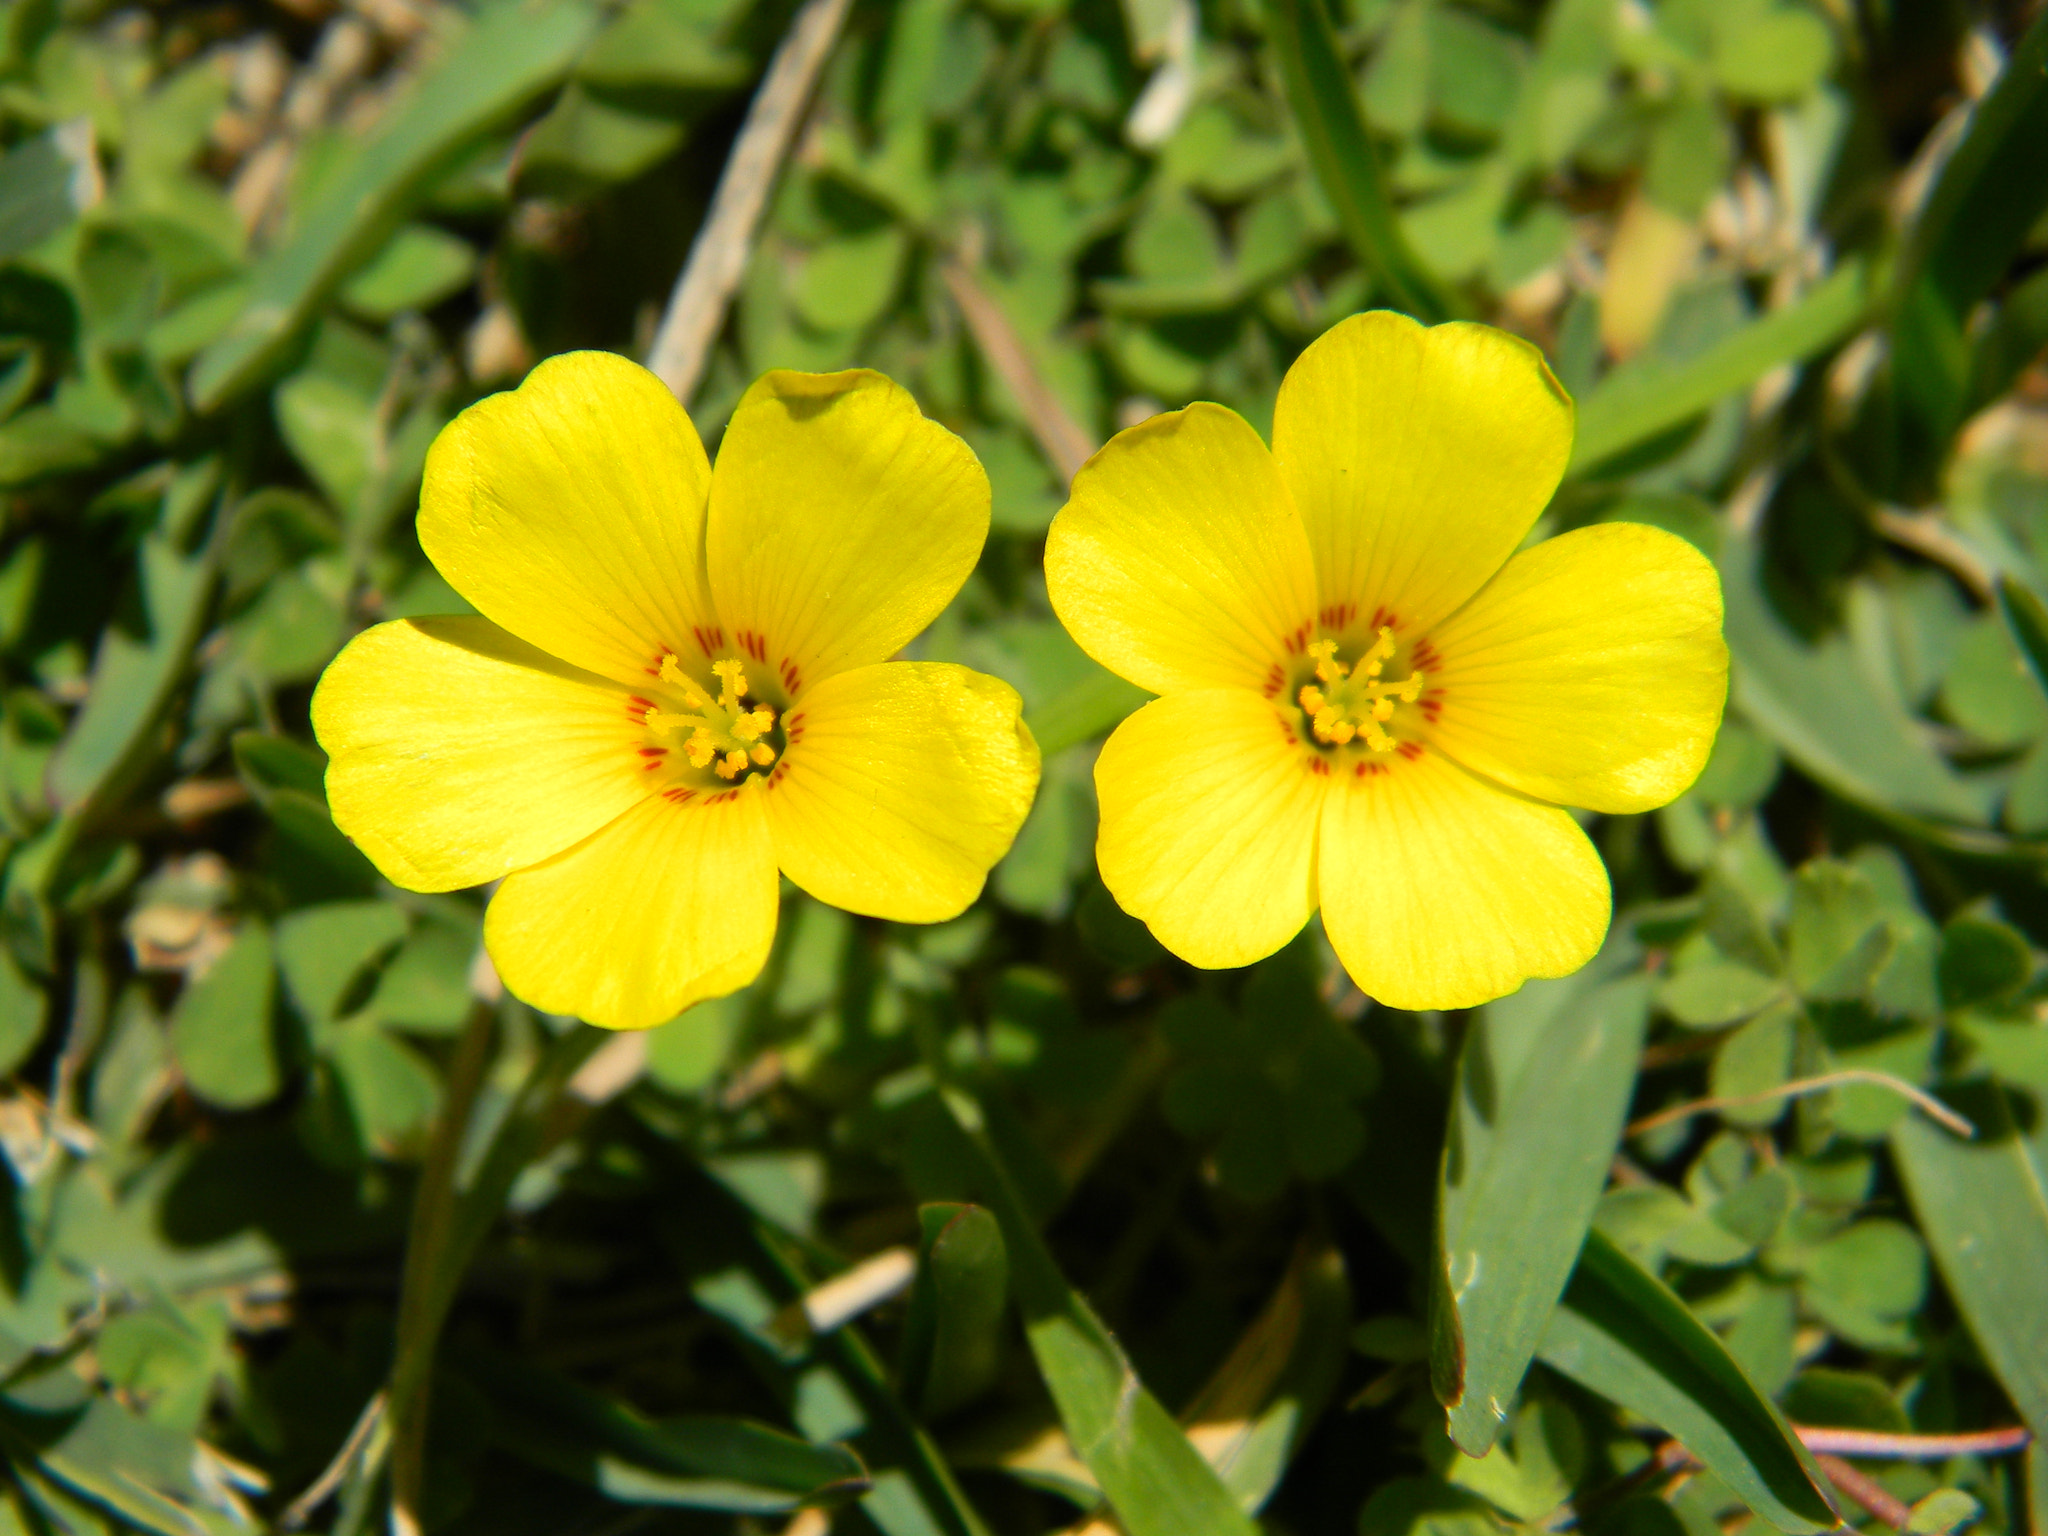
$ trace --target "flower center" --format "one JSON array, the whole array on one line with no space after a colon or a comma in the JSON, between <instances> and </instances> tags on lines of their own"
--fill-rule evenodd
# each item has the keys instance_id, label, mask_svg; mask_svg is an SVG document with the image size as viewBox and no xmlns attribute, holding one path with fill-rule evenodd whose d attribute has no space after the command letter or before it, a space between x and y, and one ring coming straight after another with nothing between
<instances>
[{"instance_id":1,"label":"flower center","mask_svg":"<svg viewBox=\"0 0 2048 1536\"><path fill-rule=\"evenodd\" d=\"M1359 739L1374 753L1392 752L1397 744L1384 728L1399 703L1414 703L1420 696L1426 675L1418 669L1399 681L1382 681L1382 673L1397 649L1390 627L1380 627L1375 643L1350 667L1338 659L1338 641L1324 638L1309 646L1316 681L1304 683L1297 693L1298 704L1308 717L1315 741L1333 747Z\"/></svg>"},{"instance_id":2,"label":"flower center","mask_svg":"<svg viewBox=\"0 0 2048 1536\"><path fill-rule=\"evenodd\" d=\"M711 768L722 780L737 781L745 774L765 772L776 763L783 737L774 708L752 697L742 661L731 657L715 661L711 667L722 688L716 700L684 672L675 655L666 655L660 664L659 679L680 694L686 711L668 711L656 705L647 708L643 717L651 734L677 740L695 768Z\"/></svg>"}]
</instances>

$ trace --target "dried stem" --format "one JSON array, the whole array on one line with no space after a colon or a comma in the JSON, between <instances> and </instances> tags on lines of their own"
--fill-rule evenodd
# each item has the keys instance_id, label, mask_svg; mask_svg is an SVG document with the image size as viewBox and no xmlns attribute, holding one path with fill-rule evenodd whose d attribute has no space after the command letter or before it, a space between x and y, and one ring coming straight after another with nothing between
<instances>
[{"instance_id":1,"label":"dried stem","mask_svg":"<svg viewBox=\"0 0 2048 1536\"><path fill-rule=\"evenodd\" d=\"M649 353L648 366L686 406L702 379L712 345L745 270L756 229L779 169L791 146L804 107L843 24L851 0L807 0L771 62L722 173L708 213L674 289Z\"/></svg>"},{"instance_id":2,"label":"dried stem","mask_svg":"<svg viewBox=\"0 0 2048 1536\"><path fill-rule=\"evenodd\" d=\"M1096 449L1095 440L1070 414L1046 381L1002 306L980 284L967 261L955 255L941 263L941 275L985 359L1016 400L1037 443L1065 486Z\"/></svg>"},{"instance_id":3,"label":"dried stem","mask_svg":"<svg viewBox=\"0 0 2048 1536\"><path fill-rule=\"evenodd\" d=\"M1873 1085L1899 1094L1955 1135L1968 1139L1975 1136L1975 1126L1939 1100L1914 1085L1892 1075L1870 1069L1852 1068L1788 1082L1766 1091L1746 1095L1703 1098L1667 1108L1628 1124L1623 1135L1630 1137L1702 1114L1727 1108L1758 1105L1782 1098L1801 1096L1851 1084Z\"/></svg>"},{"instance_id":4,"label":"dried stem","mask_svg":"<svg viewBox=\"0 0 2048 1536\"><path fill-rule=\"evenodd\" d=\"M1903 1530L1911 1519L1912 1509L1870 1477L1833 1454L1816 1455L1816 1460L1832 1484L1846 1497L1874 1517L1896 1530Z\"/></svg>"}]
</instances>

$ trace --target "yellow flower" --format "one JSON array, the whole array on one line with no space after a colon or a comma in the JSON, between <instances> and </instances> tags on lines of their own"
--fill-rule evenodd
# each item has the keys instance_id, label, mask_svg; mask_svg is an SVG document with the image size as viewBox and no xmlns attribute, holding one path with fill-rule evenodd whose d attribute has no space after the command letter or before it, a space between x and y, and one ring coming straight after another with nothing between
<instances>
[{"instance_id":1,"label":"yellow flower","mask_svg":"<svg viewBox=\"0 0 2048 1536\"><path fill-rule=\"evenodd\" d=\"M472 405L436 439L426 467L417 531L428 557L481 615L385 623L358 636L328 668L312 703L335 821L395 884L439 892L504 878L487 911L484 941L508 988L535 1006L615 1028L647 1027L749 982L766 961L776 925L780 871L817 898L858 913L900 921L935 922L962 912L1014 838L1035 792L1040 762L1011 687L960 666L887 661L942 610L975 565L987 534L990 488L970 449L921 414L906 392L874 372L765 374L737 405L713 471L687 415L652 374L615 355L578 352L541 363L518 389Z\"/></svg>"},{"instance_id":2,"label":"yellow flower","mask_svg":"<svg viewBox=\"0 0 2048 1536\"><path fill-rule=\"evenodd\" d=\"M1100 872L1113 895L1170 949L1201 967L1242 966L1280 949L1320 905L1334 949L1362 991L1404 1009L1470 1006L1584 964L1604 938L1612 900L1603 864L1564 806L1635 813L1673 800L1703 766L1725 701L1727 664L1715 570L1678 537L1620 522L1580 528L1515 554L1561 477L1572 441L1573 407L1532 346L1481 324L1424 327L1382 311L1347 319L1313 344L1288 372L1276 404L1272 449L1234 412L1199 403L1123 432L1082 468L1048 538L1045 569L1053 607L1079 643L1102 664L1161 697L1130 716L1107 741L1097 764Z\"/></svg>"}]
</instances>

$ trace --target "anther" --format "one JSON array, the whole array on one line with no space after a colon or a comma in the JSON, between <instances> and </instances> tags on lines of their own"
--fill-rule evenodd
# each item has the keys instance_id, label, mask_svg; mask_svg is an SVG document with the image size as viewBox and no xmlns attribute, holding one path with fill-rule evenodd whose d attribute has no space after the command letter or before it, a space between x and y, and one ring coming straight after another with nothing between
<instances>
[{"instance_id":1,"label":"anther","mask_svg":"<svg viewBox=\"0 0 2048 1536\"><path fill-rule=\"evenodd\" d=\"M736 659L729 658L715 662L712 669L723 685L719 704L729 709L736 708L750 690L741 662Z\"/></svg>"}]
</instances>

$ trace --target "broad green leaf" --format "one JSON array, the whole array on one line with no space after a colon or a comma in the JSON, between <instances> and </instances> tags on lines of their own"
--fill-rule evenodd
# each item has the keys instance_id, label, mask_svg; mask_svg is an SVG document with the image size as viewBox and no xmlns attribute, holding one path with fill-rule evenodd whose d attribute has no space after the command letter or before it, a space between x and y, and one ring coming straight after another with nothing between
<instances>
[{"instance_id":1,"label":"broad green leaf","mask_svg":"<svg viewBox=\"0 0 2048 1536\"><path fill-rule=\"evenodd\" d=\"M1807 1536L1839 1525L1817 1466L1777 1410L1746 1377L1718 1338L1663 1284L1597 1231L1590 1233L1570 1283L1544 1337L1540 1356L1546 1363L1623 1408L1666 1429L1762 1518L1790 1536Z\"/></svg>"},{"instance_id":2,"label":"broad green leaf","mask_svg":"<svg viewBox=\"0 0 2048 1536\"><path fill-rule=\"evenodd\" d=\"M193 1093L225 1109L245 1109L269 1101L279 1090L282 1080L272 1014L275 969L271 934L261 923L250 919L224 955L202 976L187 984L170 1018L170 1049Z\"/></svg>"},{"instance_id":3,"label":"broad green leaf","mask_svg":"<svg viewBox=\"0 0 2048 1536\"><path fill-rule=\"evenodd\" d=\"M1852 259L1798 301L1754 320L1696 355L1678 363L1647 357L1614 370L1578 402L1577 428L1568 475L1583 475L1693 418L1726 396L1747 388L1779 365L1799 362L1843 340L1866 318L1871 302L1869 275L1864 263Z\"/></svg>"},{"instance_id":4,"label":"broad green leaf","mask_svg":"<svg viewBox=\"0 0 2048 1536\"><path fill-rule=\"evenodd\" d=\"M944 1104L959 1132L960 1152L980 1165L975 1181L1000 1222L1028 1340L1074 1450L1089 1467L1129 1536L1253 1536L1257 1528L1171 1415L1144 1386L1116 1340L1085 1299L1067 1283L986 1137L981 1106L948 1092Z\"/></svg>"},{"instance_id":5,"label":"broad green leaf","mask_svg":"<svg viewBox=\"0 0 2048 1536\"><path fill-rule=\"evenodd\" d=\"M373 136L357 148L300 219L291 238L255 268L248 306L232 329L197 358L188 385L195 409L207 412L260 383L285 360L292 344L323 301L376 254L417 201L479 138L564 76L595 26L595 13L580 0L557 0L537 8L502 2L484 13Z\"/></svg>"},{"instance_id":6,"label":"broad green leaf","mask_svg":"<svg viewBox=\"0 0 2048 1536\"><path fill-rule=\"evenodd\" d=\"M950 1203L924 1205L918 1213L923 1230L918 1273L904 1327L904 1361L899 1375L904 1395L926 1417L936 1417L972 1399L991 1384L999 1363L1000 1327L1008 1302L1009 1262L998 1220L983 1207Z\"/></svg>"},{"instance_id":7,"label":"broad green leaf","mask_svg":"<svg viewBox=\"0 0 2048 1536\"><path fill-rule=\"evenodd\" d=\"M1644 976L1629 975L1588 986L1575 980L1529 983L1520 993L1486 1008L1470 1027L1462 1054L1439 1186L1439 1263L1445 1282L1432 1288L1432 1335L1443 1346L1433 1351L1431 1378L1446 1407L1451 1436L1468 1455L1483 1456L1498 1436L1583 1242L1620 1137L1647 1021L1650 985Z\"/></svg>"},{"instance_id":8,"label":"broad green leaf","mask_svg":"<svg viewBox=\"0 0 2048 1536\"><path fill-rule=\"evenodd\" d=\"M1346 68L1323 0L1268 0L1268 33L1297 127L1318 180L1359 260L1394 304L1428 324L1450 318L1460 312L1459 302L1420 261L1402 233L1350 74Z\"/></svg>"},{"instance_id":9,"label":"broad green leaf","mask_svg":"<svg viewBox=\"0 0 2048 1536\"><path fill-rule=\"evenodd\" d=\"M1766 732L1799 766L1835 791L1874 809L1981 824L1988 808L1982 787L1957 778L1935 751L1896 693L1878 687L1849 638L1837 632L1814 644L1793 633L1773 611L1760 583L1761 555L1752 536L1728 530L1720 563L1733 670L1732 695L1748 720Z\"/></svg>"},{"instance_id":10,"label":"broad green leaf","mask_svg":"<svg viewBox=\"0 0 2048 1536\"><path fill-rule=\"evenodd\" d=\"M1941 1274L1984 1357L2037 1437L2048 1437L2048 1307L2042 1306L2043 1277L2048 1275L2048 1196L2042 1171L2017 1128L2004 1090L1984 1083L1956 1105L1978 1128L1977 1140L1965 1141L1915 1115L1901 1120L1891 1130L1890 1145L1916 1216Z\"/></svg>"}]
</instances>

